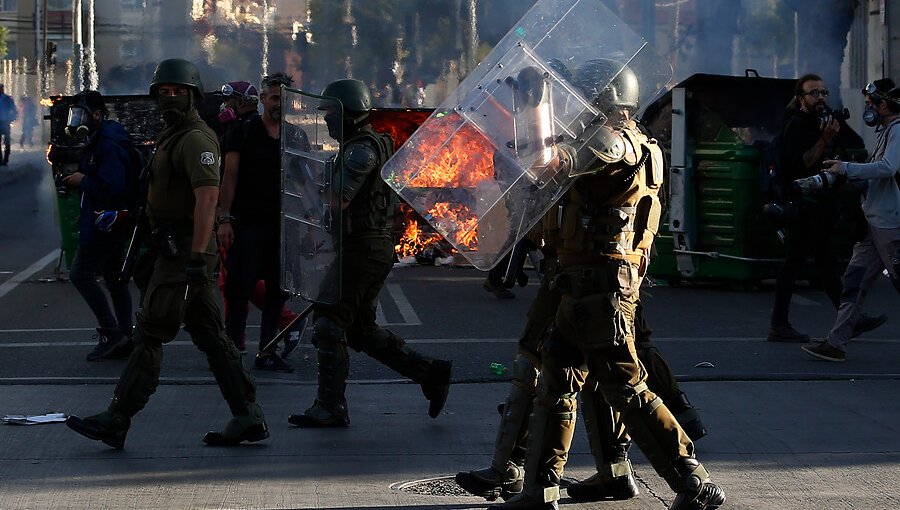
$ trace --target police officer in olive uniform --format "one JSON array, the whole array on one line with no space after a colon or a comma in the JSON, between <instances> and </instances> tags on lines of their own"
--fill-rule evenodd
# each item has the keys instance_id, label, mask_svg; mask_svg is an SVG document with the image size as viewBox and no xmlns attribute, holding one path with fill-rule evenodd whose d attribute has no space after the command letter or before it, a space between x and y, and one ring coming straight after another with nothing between
<instances>
[{"instance_id":1,"label":"police officer in olive uniform","mask_svg":"<svg viewBox=\"0 0 900 510\"><path fill-rule=\"evenodd\" d=\"M468 492L492 500L501 497L508 499L522 490L524 478L525 444L541 363L542 339L554 329L553 321L563 294L550 284L557 273L556 248L559 243L557 209L553 208L528 236L541 247L544 257L541 283L536 296L528 312L528 318L513 365L511 387L505 403L501 407L501 415L491 466L484 469L457 473L455 482ZM597 472L586 480L569 485L566 491L571 498L581 501L616 500L629 499L639 494L627 452L631 444L618 413L608 405L593 379L587 377L587 384L582 388L581 398L590 448L595 460ZM666 361L650 339L651 331L643 314L643 307L638 301L635 322L637 356L648 370L648 386L667 402L675 402L673 413L694 441L707 434L697 412L681 390ZM637 108L637 97L628 98L631 108Z\"/></svg>"},{"instance_id":2,"label":"police officer in olive uniform","mask_svg":"<svg viewBox=\"0 0 900 510\"><path fill-rule=\"evenodd\" d=\"M652 241L658 227L661 209L658 195L663 179L663 157L654 140L647 138L630 117L632 107L621 99L639 97L637 77L630 69L607 59L587 61L576 72L573 80L604 112L609 120L606 126L586 126L593 134L581 151L562 144L558 145L561 170L582 175L549 215L559 217L558 272L551 285L562 294L555 316L555 330L544 340L542 362L529 429L524 488L522 493L491 509L557 509L559 486L573 434L576 415L576 393L584 387L586 369L600 392L621 418L629 434L676 495L671 510L712 510L725 503L724 491L710 481L708 473L695 458L693 444L662 400L647 387L647 371L635 352L635 325L641 280L646 272Z\"/></svg>"},{"instance_id":3,"label":"police officer in olive uniform","mask_svg":"<svg viewBox=\"0 0 900 510\"><path fill-rule=\"evenodd\" d=\"M332 182L341 183L339 198L343 223L339 239L335 239L340 266L335 266L325 278L322 293L340 286L340 299L333 304L316 304L313 319L314 325L312 341L317 348L318 374L317 397L313 405L302 414L290 415L288 422L301 427L346 427L351 423L344 393L349 369L348 346L366 354L419 384L429 404L428 414L434 419L440 414L449 392L451 362L426 357L409 348L401 337L375 323L378 295L392 267L395 242L392 237L393 216L396 199L387 184L380 177L380 169L394 151L391 136L375 133L367 119L373 103L368 87L359 80L343 79L327 85L321 95L339 100L344 109L326 100L321 108L327 111L324 118L333 139L342 140L335 171L340 173Z\"/></svg>"},{"instance_id":4,"label":"police officer in olive uniform","mask_svg":"<svg viewBox=\"0 0 900 510\"><path fill-rule=\"evenodd\" d=\"M85 418L70 415L66 424L80 434L118 449L123 448L132 417L144 407L158 385L164 344L173 340L183 324L196 346L206 354L210 367L233 416L221 432L210 432L202 439L210 446L229 446L266 439L269 435L262 411L255 401L255 386L233 342L226 336L211 277L217 261L215 242L212 231L219 186L218 144L216 136L198 115L196 107L202 97L202 85L198 71L192 63L179 59L167 59L156 67L149 93L156 99L166 125L157 140L156 151L151 166L147 205L152 245L157 253L137 317L134 349L116 387L114 397L107 411Z\"/></svg>"}]
</instances>

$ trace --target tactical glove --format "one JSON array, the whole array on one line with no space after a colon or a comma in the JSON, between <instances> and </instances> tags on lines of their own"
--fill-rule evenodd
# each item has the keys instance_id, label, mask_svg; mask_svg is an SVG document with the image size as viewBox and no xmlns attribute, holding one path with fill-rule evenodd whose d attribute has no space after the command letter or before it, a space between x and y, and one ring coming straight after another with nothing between
<instances>
[{"instance_id":1,"label":"tactical glove","mask_svg":"<svg viewBox=\"0 0 900 510\"><path fill-rule=\"evenodd\" d=\"M209 281L206 264L202 252L191 252L185 271L187 278L188 285L192 286L201 285L205 285Z\"/></svg>"}]
</instances>

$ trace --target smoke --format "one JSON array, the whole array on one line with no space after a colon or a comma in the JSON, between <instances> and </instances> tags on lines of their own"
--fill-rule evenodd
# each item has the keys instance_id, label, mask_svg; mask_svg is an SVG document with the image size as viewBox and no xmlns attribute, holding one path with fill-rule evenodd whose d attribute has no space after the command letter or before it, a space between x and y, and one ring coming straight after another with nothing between
<instances>
[{"instance_id":1,"label":"smoke","mask_svg":"<svg viewBox=\"0 0 900 510\"><path fill-rule=\"evenodd\" d=\"M429 91L428 105L438 104L533 4L534 0L375 0L270 0L163 2L146 2L139 12L95 12L95 0L88 0L84 52L85 84L109 94L145 93L155 65L164 58L181 57L196 62L209 91L224 82L241 78L256 83L262 75L281 70L294 76L298 87L318 93L331 80L352 76L380 88L394 88L392 102L404 103L403 91L421 81ZM750 66L764 76L791 77L808 72L821 73L833 91L839 88L841 63L856 0L601 0L672 63L677 82L695 73L740 74ZM77 67L72 79L60 68L50 92L57 93L82 76ZM123 51L123 47L136 48L132 55Z\"/></svg>"}]
</instances>

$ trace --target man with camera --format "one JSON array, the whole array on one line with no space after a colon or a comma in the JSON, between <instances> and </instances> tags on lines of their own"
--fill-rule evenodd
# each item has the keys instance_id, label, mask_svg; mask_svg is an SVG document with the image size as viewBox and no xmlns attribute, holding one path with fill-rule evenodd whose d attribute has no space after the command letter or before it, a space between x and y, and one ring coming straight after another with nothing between
<instances>
[{"instance_id":1,"label":"man with camera","mask_svg":"<svg viewBox=\"0 0 900 510\"><path fill-rule=\"evenodd\" d=\"M823 340L802 346L803 350L814 357L829 361L846 361L846 347L859 320L863 300L882 272L886 268L896 287L900 290L897 255L900 248L900 127L900 91L890 79L882 79L870 84L861 92L865 95L865 124L876 129L877 136L875 146L868 163L851 163L832 160L825 161L824 173L825 177L841 177L863 186L862 208L869 226L865 238L854 245L850 262L843 276L843 289L836 320L828 336Z\"/></svg>"},{"instance_id":2,"label":"man with camera","mask_svg":"<svg viewBox=\"0 0 900 510\"><path fill-rule=\"evenodd\" d=\"M129 232L121 211L127 211L134 199L137 183L132 169L130 136L121 124L107 118L108 112L102 95L98 91L86 90L75 96L69 111L66 134L86 143L77 172L62 177L57 184L57 192L62 196L68 195L73 187L81 189L81 207L78 221L79 244L70 273L70 279L96 317L98 325L96 338L99 342L87 355L88 362L108 358L120 358L129 355L133 325L131 297L127 283L120 280L119 273ZM98 271L102 275L112 302L112 312L107 298L96 279Z\"/></svg>"},{"instance_id":3,"label":"man with camera","mask_svg":"<svg viewBox=\"0 0 900 510\"><path fill-rule=\"evenodd\" d=\"M839 215L835 190L816 177L826 156L833 155L843 149L862 147L864 142L845 123L847 111L831 111L826 102L829 92L821 78L814 74L807 74L797 80L794 96L785 112L776 178L782 201L790 212L789 221L785 228L785 260L776 281L775 298L767 341L809 343L809 336L794 329L789 320L789 308L795 280L799 277L808 256L813 256L817 275L824 291L836 309L840 305L841 283L835 269L835 259L832 250L832 234ZM883 323L887 318L868 318L859 325L867 331ZM794 184L798 179L802 185Z\"/></svg>"}]
</instances>

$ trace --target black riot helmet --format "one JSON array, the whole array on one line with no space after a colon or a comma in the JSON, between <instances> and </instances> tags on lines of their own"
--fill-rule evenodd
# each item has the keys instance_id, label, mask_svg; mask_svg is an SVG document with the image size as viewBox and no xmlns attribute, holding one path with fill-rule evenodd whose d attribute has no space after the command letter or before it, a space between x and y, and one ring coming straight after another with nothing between
<instances>
[{"instance_id":1,"label":"black riot helmet","mask_svg":"<svg viewBox=\"0 0 900 510\"><path fill-rule=\"evenodd\" d=\"M108 116L108 112L103 97L98 91L92 90L84 90L73 97L72 103L69 108L67 123L65 129L66 134L74 138L87 138L95 131L100 121ZM99 121L95 116L96 111L100 113Z\"/></svg>"},{"instance_id":2,"label":"black riot helmet","mask_svg":"<svg viewBox=\"0 0 900 510\"><path fill-rule=\"evenodd\" d=\"M603 110L607 110L613 107L627 108L633 111L637 109L639 97L639 85L637 77L633 70L621 63L611 59L594 59L587 61L576 70L572 82L583 91L587 99Z\"/></svg>"},{"instance_id":3,"label":"black riot helmet","mask_svg":"<svg viewBox=\"0 0 900 510\"><path fill-rule=\"evenodd\" d=\"M150 87L150 95L155 98L158 86L164 84L174 84L187 86L194 92L195 98L198 102L202 99L203 93L203 87L198 70L194 64L186 60L177 58L164 60L159 63L154 72Z\"/></svg>"},{"instance_id":4,"label":"black riot helmet","mask_svg":"<svg viewBox=\"0 0 900 510\"><path fill-rule=\"evenodd\" d=\"M372 108L372 98L368 86L362 81L348 78L335 81L326 86L321 95L327 97L332 97L338 99L343 106L346 116L357 118L361 117L368 113Z\"/></svg>"}]
</instances>

